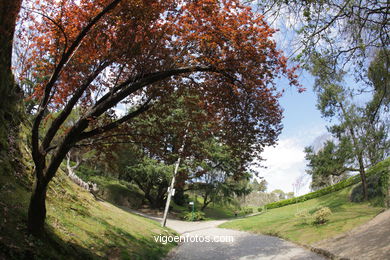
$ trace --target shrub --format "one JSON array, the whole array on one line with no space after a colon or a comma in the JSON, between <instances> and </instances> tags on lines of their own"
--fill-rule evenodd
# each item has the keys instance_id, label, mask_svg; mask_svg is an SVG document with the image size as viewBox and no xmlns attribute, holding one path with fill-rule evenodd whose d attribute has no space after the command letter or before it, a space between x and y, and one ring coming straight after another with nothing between
<instances>
[{"instance_id":1,"label":"shrub","mask_svg":"<svg viewBox=\"0 0 390 260\"><path fill-rule=\"evenodd\" d=\"M313 215L314 219L314 223L317 224L323 224L329 221L329 217L332 213L332 211L327 207L322 207L316 211Z\"/></svg>"},{"instance_id":2,"label":"shrub","mask_svg":"<svg viewBox=\"0 0 390 260\"><path fill-rule=\"evenodd\" d=\"M386 199L388 187L389 171L385 168L380 168L375 175L371 175L367 177L367 185L368 197L372 204L376 206L382 206L382 207L386 206ZM350 200L353 202L360 202L364 200L363 192L363 188L361 182L355 187L352 189Z\"/></svg>"},{"instance_id":3,"label":"shrub","mask_svg":"<svg viewBox=\"0 0 390 260\"><path fill-rule=\"evenodd\" d=\"M250 214L253 213L253 208L245 207L247 208L243 208L242 211L244 215Z\"/></svg>"},{"instance_id":4,"label":"shrub","mask_svg":"<svg viewBox=\"0 0 390 260\"><path fill-rule=\"evenodd\" d=\"M380 185L379 180L380 180L380 176L370 176L367 180L367 186L368 198L371 199L380 195L381 195ZM352 189L350 200L353 202L361 202L364 200L363 191L363 187L361 183L360 183L355 187Z\"/></svg>"},{"instance_id":5,"label":"shrub","mask_svg":"<svg viewBox=\"0 0 390 260\"><path fill-rule=\"evenodd\" d=\"M173 196L173 200L177 205L182 206L188 205L189 201L190 203L189 195L184 193L184 192L181 188L179 191L179 189L175 191L175 196Z\"/></svg>"},{"instance_id":6,"label":"shrub","mask_svg":"<svg viewBox=\"0 0 390 260\"><path fill-rule=\"evenodd\" d=\"M305 210L298 211L295 215L295 217L299 218L302 224L307 224L308 220L311 216L308 212L307 209L303 209Z\"/></svg>"},{"instance_id":7,"label":"shrub","mask_svg":"<svg viewBox=\"0 0 390 260\"><path fill-rule=\"evenodd\" d=\"M191 213L193 212L185 212L182 216L181 218L187 221L193 221L191 220L195 221L204 220L205 218L205 213L201 211L194 211L196 212Z\"/></svg>"}]
</instances>

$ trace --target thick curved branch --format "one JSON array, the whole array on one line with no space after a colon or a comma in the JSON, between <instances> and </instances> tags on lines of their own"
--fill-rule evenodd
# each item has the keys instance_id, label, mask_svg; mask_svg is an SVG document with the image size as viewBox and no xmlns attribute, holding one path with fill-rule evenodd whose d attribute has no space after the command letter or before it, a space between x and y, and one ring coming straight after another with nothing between
<instances>
[{"instance_id":1,"label":"thick curved branch","mask_svg":"<svg viewBox=\"0 0 390 260\"><path fill-rule=\"evenodd\" d=\"M83 139L91 137L100 133L102 130L107 131L113 129L122 123L134 117L134 113L140 114L142 110L146 110L147 106L139 109L134 112L129 114L123 118L104 127L104 129L99 129L91 130L94 132L88 133L81 133L88 127L91 118L93 119L98 117L103 114L103 113L117 104L125 98L136 91L146 86L169 78L172 76L194 72L218 72L215 68L206 66L195 66L191 67L185 67L173 69L166 71L151 73L148 78L143 78L137 82L130 84L133 80L121 84L129 83L130 85L117 93L108 97L108 98L94 107L83 117L78 120L74 126L70 129L65 137L57 147L53 156L47 168L45 179L47 183L54 177L55 173L63 159L74 144Z\"/></svg>"},{"instance_id":2,"label":"thick curved branch","mask_svg":"<svg viewBox=\"0 0 390 260\"><path fill-rule=\"evenodd\" d=\"M109 131L117 127L121 124L135 117L149 109L151 107L150 103L151 99L147 101L141 106L136 110L124 116L120 119L113 122L104 126L96 128L90 131L81 133L78 138L77 141L78 141L92 137Z\"/></svg>"},{"instance_id":3,"label":"thick curved branch","mask_svg":"<svg viewBox=\"0 0 390 260\"><path fill-rule=\"evenodd\" d=\"M97 102L87 117L96 118L128 96L135 92L144 87L169 78L173 76L183 74L195 72L221 72L210 66L191 66L189 67L185 67L177 68L165 71L157 72L146 74L142 76L138 79L131 78L118 85L118 89L122 89L115 93L110 92L105 95L99 100Z\"/></svg>"},{"instance_id":4,"label":"thick curved branch","mask_svg":"<svg viewBox=\"0 0 390 260\"><path fill-rule=\"evenodd\" d=\"M39 152L39 128L44 115L44 111L45 111L50 100L50 94L54 85L58 78L62 70L73 54L78 47L81 42L86 36L93 26L107 13L117 6L121 0L114 0L108 5L88 23L75 39L72 44L69 48L62 56L60 61L57 65L49 81L45 87L44 95L39 106L38 113L34 121L32 132L32 145L33 151Z\"/></svg>"},{"instance_id":5,"label":"thick curved branch","mask_svg":"<svg viewBox=\"0 0 390 260\"><path fill-rule=\"evenodd\" d=\"M98 107L101 104L114 97L114 95L126 96L149 84L151 84L175 75L194 72L217 72L217 70L210 66L191 66L187 67L176 68L169 70L138 75L138 76L130 78L118 85L99 99L96 103L94 107Z\"/></svg>"},{"instance_id":6,"label":"thick curved branch","mask_svg":"<svg viewBox=\"0 0 390 260\"><path fill-rule=\"evenodd\" d=\"M72 111L74 107L81 97L84 92L88 87L98 76L110 63L108 62L103 62L94 73L89 76L84 83L78 88L77 88L75 92L69 101L59 115L55 118L47 132L43 141L42 144L43 149L46 151L50 145L50 144L58 130L65 121Z\"/></svg>"}]
</instances>

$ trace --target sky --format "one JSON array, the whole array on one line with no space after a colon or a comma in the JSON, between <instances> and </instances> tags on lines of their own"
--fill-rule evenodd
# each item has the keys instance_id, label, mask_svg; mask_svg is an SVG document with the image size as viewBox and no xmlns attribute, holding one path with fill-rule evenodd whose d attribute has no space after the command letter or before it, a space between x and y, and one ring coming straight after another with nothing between
<instances>
[{"instance_id":1,"label":"sky","mask_svg":"<svg viewBox=\"0 0 390 260\"><path fill-rule=\"evenodd\" d=\"M317 96L313 91L313 87L314 79L309 73L302 71L298 78L299 82L307 91L299 94L295 87L289 87L287 79L281 79L276 82L278 89L285 89L284 95L279 100L281 106L284 110L284 117L282 121L283 129L276 146L274 147L266 147L261 156L266 160L261 163L268 168L254 168L259 177L263 177L268 183L267 192L270 192L276 189L280 189L286 192L294 191L296 195L300 195L310 192L310 187L311 177L305 173L306 163L304 149L307 146L313 145L317 146L327 138L327 133L326 126L328 122L322 118L320 113L316 107ZM274 36L276 42L279 49L283 50L287 57L299 50L301 47L295 39L297 33L291 27L298 28L300 23L285 12L274 20L274 17L265 18L269 22L272 20L271 26L279 30ZM293 184L299 179L303 180L304 186L297 190L293 188Z\"/></svg>"},{"instance_id":2,"label":"sky","mask_svg":"<svg viewBox=\"0 0 390 260\"><path fill-rule=\"evenodd\" d=\"M284 95L280 99L280 104L284 110L284 117L282 121L284 127L279 138L278 144L274 147L266 147L262 157L267 160L261 163L268 168L255 168L259 176L264 177L268 184L267 191L270 192L276 189L281 189L286 192L294 191L293 185L300 176L305 175L303 178L305 185L295 193L299 195L311 192L309 187L311 179L309 175L305 174L305 169L306 165L304 149L306 146L313 145L316 140L327 133L325 125L328 123L322 118L320 113L316 108L316 96L312 90L313 80L311 76L304 73L299 78L300 82L307 90L302 93L298 93L294 87L289 87L287 82L284 79L277 82L278 87L286 89Z\"/></svg>"}]
</instances>

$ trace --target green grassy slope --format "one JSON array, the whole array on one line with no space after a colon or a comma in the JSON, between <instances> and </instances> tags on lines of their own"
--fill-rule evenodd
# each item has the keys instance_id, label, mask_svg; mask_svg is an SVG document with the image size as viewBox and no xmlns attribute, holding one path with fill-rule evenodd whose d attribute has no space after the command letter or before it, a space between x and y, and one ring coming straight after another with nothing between
<instances>
[{"instance_id":1,"label":"green grassy slope","mask_svg":"<svg viewBox=\"0 0 390 260\"><path fill-rule=\"evenodd\" d=\"M351 187L314 199L300 203L279 208L272 209L260 215L237 220L222 224L222 228L229 228L236 229L258 233L274 235L296 242L306 244L310 244L347 231L358 225L362 224L372 218L380 212L383 208L370 206L369 203L351 203L348 198ZM311 219L307 219L307 223L295 215L298 211L307 210L310 214L321 206L325 206L330 208L333 212L328 223L321 225L315 225L311 224Z\"/></svg>"},{"instance_id":2,"label":"green grassy slope","mask_svg":"<svg viewBox=\"0 0 390 260\"><path fill-rule=\"evenodd\" d=\"M111 177L103 176L88 176L84 177L83 175L77 173L77 175L83 179L83 180L92 182L97 184L99 188L98 196L111 203L116 205L123 206L135 209L139 208L144 200L144 196L142 191L137 187L125 181L116 179Z\"/></svg>"},{"instance_id":3,"label":"green grassy slope","mask_svg":"<svg viewBox=\"0 0 390 260\"><path fill-rule=\"evenodd\" d=\"M268 211L260 215L237 220L222 224L221 227L241 230L265 234L275 235L297 243L306 244L312 244L318 241L329 238L352 229L353 228L366 222L371 219L384 209L378 206L372 206L373 204L369 202L357 203L350 202L350 196L351 192L357 184L329 194L302 202L268 210ZM296 215L296 213L306 210L310 215L322 206L329 207L333 213L327 223L320 225L314 225L312 217L303 218Z\"/></svg>"},{"instance_id":4,"label":"green grassy slope","mask_svg":"<svg viewBox=\"0 0 390 260\"><path fill-rule=\"evenodd\" d=\"M47 234L44 238L39 240L27 235L26 228L27 209L32 183L32 177L25 173L32 172L32 164L27 160L22 158L19 168L16 172L1 172L0 180L0 259L102 259L159 259L169 251L173 244L162 245L154 241L153 235L166 234L174 234L171 230L161 228L158 223L127 212L106 202L98 201L90 194L68 180L67 176L62 171L58 172L48 191L46 228Z\"/></svg>"}]
</instances>

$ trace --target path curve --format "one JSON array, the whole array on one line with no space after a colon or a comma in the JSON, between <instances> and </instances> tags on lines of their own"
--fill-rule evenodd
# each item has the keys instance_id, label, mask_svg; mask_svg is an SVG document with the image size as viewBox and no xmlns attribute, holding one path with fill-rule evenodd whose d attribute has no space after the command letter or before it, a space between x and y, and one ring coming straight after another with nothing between
<instances>
[{"instance_id":1,"label":"path curve","mask_svg":"<svg viewBox=\"0 0 390 260\"><path fill-rule=\"evenodd\" d=\"M256 260L260 259L285 260L322 260L326 258L292 243L279 238L270 236L253 234L246 232L216 227L229 220L202 221L190 222L168 219L167 226L179 233L182 237L182 242L168 254L165 260L206 260L210 259L215 260ZM161 223L161 218L148 216L148 215L131 210L132 212L157 221ZM214 240L233 240L226 242L212 242ZM207 239L211 241L210 242L202 241Z\"/></svg>"},{"instance_id":2,"label":"path curve","mask_svg":"<svg viewBox=\"0 0 390 260\"><path fill-rule=\"evenodd\" d=\"M210 259L215 260L228 260L271 259L276 260L321 259L325 258L299 246L276 237L253 234L246 232L215 227L225 221L208 221L212 223L203 224L194 222L193 225L189 225L187 231L181 234L184 238L189 237L186 241L180 243L178 247L172 250L165 259L168 260L206 260ZM177 231L182 230L182 223L174 223L171 220L168 226ZM230 242L201 242L201 238L213 240L216 239ZM188 226L188 221L184 223ZM198 237L198 242L194 241ZM232 238L233 241L228 241Z\"/></svg>"}]
</instances>

